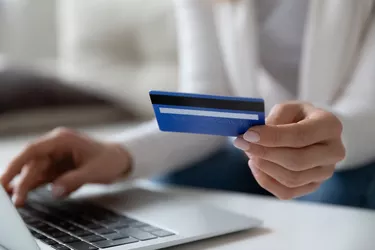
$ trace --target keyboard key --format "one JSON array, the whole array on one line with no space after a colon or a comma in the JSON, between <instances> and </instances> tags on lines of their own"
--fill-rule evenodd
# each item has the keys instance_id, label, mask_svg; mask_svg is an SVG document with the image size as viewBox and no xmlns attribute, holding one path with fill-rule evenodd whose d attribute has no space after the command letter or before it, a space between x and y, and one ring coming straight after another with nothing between
<instances>
[{"instance_id":1,"label":"keyboard key","mask_svg":"<svg viewBox=\"0 0 375 250\"><path fill-rule=\"evenodd\" d=\"M41 240L43 239L47 239L47 237L33 230L30 230L30 231L34 238Z\"/></svg>"},{"instance_id":2,"label":"keyboard key","mask_svg":"<svg viewBox=\"0 0 375 250\"><path fill-rule=\"evenodd\" d=\"M117 216L113 214L109 214L106 212L94 211L90 211L92 212L86 213L86 216L95 220L101 220L105 219L109 220L113 220L117 218Z\"/></svg>"},{"instance_id":3,"label":"keyboard key","mask_svg":"<svg viewBox=\"0 0 375 250\"><path fill-rule=\"evenodd\" d=\"M118 215L106 209L95 207L88 207L86 211L85 209L85 215L91 218L96 219L113 219L118 217Z\"/></svg>"},{"instance_id":4,"label":"keyboard key","mask_svg":"<svg viewBox=\"0 0 375 250\"><path fill-rule=\"evenodd\" d=\"M134 221L134 220L126 216L121 215L110 212L112 213L112 215L100 216L96 216L98 217L94 219L97 221L98 221L103 224L108 224L112 223L119 222L129 223Z\"/></svg>"},{"instance_id":5,"label":"keyboard key","mask_svg":"<svg viewBox=\"0 0 375 250\"><path fill-rule=\"evenodd\" d=\"M109 234L116 233L116 231L106 228L99 228L101 229L92 230L99 234L104 235Z\"/></svg>"},{"instance_id":6,"label":"keyboard key","mask_svg":"<svg viewBox=\"0 0 375 250\"><path fill-rule=\"evenodd\" d=\"M65 229L65 230L74 234L75 234L75 232L83 230L82 229L82 228L75 226L69 226L63 229Z\"/></svg>"},{"instance_id":7,"label":"keyboard key","mask_svg":"<svg viewBox=\"0 0 375 250\"><path fill-rule=\"evenodd\" d=\"M31 226L37 229L47 226L48 226L47 224L43 222L38 220L39 221L36 221L32 223L28 224Z\"/></svg>"},{"instance_id":8,"label":"keyboard key","mask_svg":"<svg viewBox=\"0 0 375 250\"><path fill-rule=\"evenodd\" d=\"M42 220L53 223L56 221L60 220L59 219L46 213L34 210L33 212L32 210L32 214Z\"/></svg>"},{"instance_id":9,"label":"keyboard key","mask_svg":"<svg viewBox=\"0 0 375 250\"><path fill-rule=\"evenodd\" d=\"M53 246L54 245L58 245L59 243L54 240L47 238L43 239L40 240L43 241L45 244Z\"/></svg>"},{"instance_id":10,"label":"keyboard key","mask_svg":"<svg viewBox=\"0 0 375 250\"><path fill-rule=\"evenodd\" d=\"M59 210L64 211L71 213L76 213L80 214L82 212L86 212L83 207L78 204L78 203L70 201L66 201L55 207L55 208Z\"/></svg>"},{"instance_id":11,"label":"keyboard key","mask_svg":"<svg viewBox=\"0 0 375 250\"><path fill-rule=\"evenodd\" d=\"M58 240L63 243L70 243L82 241L77 238L72 236L66 236L68 237L59 238Z\"/></svg>"},{"instance_id":12,"label":"keyboard key","mask_svg":"<svg viewBox=\"0 0 375 250\"><path fill-rule=\"evenodd\" d=\"M120 216L122 217L118 218L118 221L120 221L124 223L129 224L134 222L138 222L137 220L124 216Z\"/></svg>"},{"instance_id":13,"label":"keyboard key","mask_svg":"<svg viewBox=\"0 0 375 250\"><path fill-rule=\"evenodd\" d=\"M133 222L129 224L130 226L131 227L136 228L148 226L149 225L138 221L134 221L136 222Z\"/></svg>"},{"instance_id":14,"label":"keyboard key","mask_svg":"<svg viewBox=\"0 0 375 250\"><path fill-rule=\"evenodd\" d=\"M21 208L17 209L18 214L24 219L31 218L34 216L30 215L26 209L23 208L19 209Z\"/></svg>"},{"instance_id":15,"label":"keyboard key","mask_svg":"<svg viewBox=\"0 0 375 250\"><path fill-rule=\"evenodd\" d=\"M46 232L52 232L56 230L56 229L46 224L40 224L36 226L33 226L34 228L39 230L40 231L45 233Z\"/></svg>"},{"instance_id":16,"label":"keyboard key","mask_svg":"<svg viewBox=\"0 0 375 250\"><path fill-rule=\"evenodd\" d=\"M102 229L104 227L100 225L92 222L91 222L88 224L84 225L84 227L85 227L92 230Z\"/></svg>"},{"instance_id":17,"label":"keyboard key","mask_svg":"<svg viewBox=\"0 0 375 250\"><path fill-rule=\"evenodd\" d=\"M40 220L34 217L25 217L27 218L23 218L23 220L26 224L30 224L35 223L39 221Z\"/></svg>"},{"instance_id":18,"label":"keyboard key","mask_svg":"<svg viewBox=\"0 0 375 250\"><path fill-rule=\"evenodd\" d=\"M161 229L151 226L148 226L140 228L141 230L147 232L151 232L160 230Z\"/></svg>"},{"instance_id":19,"label":"keyboard key","mask_svg":"<svg viewBox=\"0 0 375 250\"><path fill-rule=\"evenodd\" d=\"M105 234L105 238L112 240L116 240L126 238L130 237L129 236L121 233L115 233L106 235Z\"/></svg>"},{"instance_id":20,"label":"keyboard key","mask_svg":"<svg viewBox=\"0 0 375 250\"><path fill-rule=\"evenodd\" d=\"M57 204L53 203L40 203L40 206L43 206L45 211L49 214L54 216L58 216L59 219L61 219L61 215L64 214L64 211L60 210L57 201Z\"/></svg>"},{"instance_id":21,"label":"keyboard key","mask_svg":"<svg viewBox=\"0 0 375 250\"><path fill-rule=\"evenodd\" d=\"M128 225L122 225L124 226L119 226L115 228L113 228L113 229L118 231L123 229L130 228L130 226Z\"/></svg>"},{"instance_id":22,"label":"keyboard key","mask_svg":"<svg viewBox=\"0 0 375 250\"><path fill-rule=\"evenodd\" d=\"M75 250L97 250L98 248L92 245L82 241L80 242L68 243L67 245Z\"/></svg>"},{"instance_id":23,"label":"keyboard key","mask_svg":"<svg viewBox=\"0 0 375 250\"><path fill-rule=\"evenodd\" d=\"M51 224L56 225L57 225L64 222L65 220L59 218L53 217L49 217L47 218L43 218L43 220Z\"/></svg>"},{"instance_id":24,"label":"keyboard key","mask_svg":"<svg viewBox=\"0 0 375 250\"><path fill-rule=\"evenodd\" d=\"M61 220L62 221L58 221L60 222L53 224L59 227L64 229L75 225L67 221Z\"/></svg>"},{"instance_id":25,"label":"keyboard key","mask_svg":"<svg viewBox=\"0 0 375 250\"><path fill-rule=\"evenodd\" d=\"M33 201L40 200L42 198L39 194L39 193L34 190L35 191L30 192L28 195L28 201Z\"/></svg>"},{"instance_id":26,"label":"keyboard key","mask_svg":"<svg viewBox=\"0 0 375 250\"><path fill-rule=\"evenodd\" d=\"M84 237L81 238L88 242L92 242L90 243L94 242L106 240L106 239L98 235L93 235Z\"/></svg>"},{"instance_id":27,"label":"keyboard key","mask_svg":"<svg viewBox=\"0 0 375 250\"><path fill-rule=\"evenodd\" d=\"M113 229L118 229L122 228L129 227L129 223L122 221L117 221L115 222L110 223L106 224L105 223L106 227Z\"/></svg>"},{"instance_id":28,"label":"keyboard key","mask_svg":"<svg viewBox=\"0 0 375 250\"><path fill-rule=\"evenodd\" d=\"M28 210L23 207L19 207L21 208L17 208L18 213L23 217L24 216L29 216L28 211Z\"/></svg>"},{"instance_id":29,"label":"keyboard key","mask_svg":"<svg viewBox=\"0 0 375 250\"><path fill-rule=\"evenodd\" d=\"M59 216L63 219L67 221L71 221L74 222L82 218L81 215L77 214L73 214L63 211L65 212L59 212Z\"/></svg>"},{"instance_id":30,"label":"keyboard key","mask_svg":"<svg viewBox=\"0 0 375 250\"><path fill-rule=\"evenodd\" d=\"M30 215L26 212L23 211L25 210L18 210L20 209L17 210L18 214L22 217L21 218L25 220L26 219L30 219L34 217Z\"/></svg>"},{"instance_id":31,"label":"keyboard key","mask_svg":"<svg viewBox=\"0 0 375 250\"><path fill-rule=\"evenodd\" d=\"M102 207L89 204L85 204L88 206L87 208L89 212L87 212L91 215L95 215L101 217L114 218L119 216L119 215L112 211L108 209Z\"/></svg>"},{"instance_id":32,"label":"keyboard key","mask_svg":"<svg viewBox=\"0 0 375 250\"><path fill-rule=\"evenodd\" d=\"M53 207L49 206L48 205L43 203L39 203L37 209L33 204L32 206L38 210L41 211L43 211L51 215L59 215L60 211L57 209ZM34 204L36 204L35 202Z\"/></svg>"},{"instance_id":33,"label":"keyboard key","mask_svg":"<svg viewBox=\"0 0 375 250\"><path fill-rule=\"evenodd\" d=\"M28 201L27 206L32 209L30 210L35 210L40 212L43 213L47 213L49 212L48 207L47 207L44 205L40 203L36 202L29 202Z\"/></svg>"},{"instance_id":34,"label":"keyboard key","mask_svg":"<svg viewBox=\"0 0 375 250\"><path fill-rule=\"evenodd\" d=\"M104 218L94 218L95 221L101 224L105 225L117 222L118 220L115 218L108 218L102 217Z\"/></svg>"},{"instance_id":35,"label":"keyboard key","mask_svg":"<svg viewBox=\"0 0 375 250\"><path fill-rule=\"evenodd\" d=\"M94 235L93 233L86 230L83 230L82 228L82 230L74 232L74 233L76 236L81 237L87 236Z\"/></svg>"},{"instance_id":36,"label":"keyboard key","mask_svg":"<svg viewBox=\"0 0 375 250\"><path fill-rule=\"evenodd\" d=\"M70 235L66 233L58 230L56 228L56 231L48 234L50 237L55 238L60 238L69 236Z\"/></svg>"},{"instance_id":37,"label":"keyboard key","mask_svg":"<svg viewBox=\"0 0 375 250\"><path fill-rule=\"evenodd\" d=\"M83 218L79 218L73 221L76 225L77 224L82 225L86 227L86 225L89 225L93 223L93 222L87 219Z\"/></svg>"},{"instance_id":38,"label":"keyboard key","mask_svg":"<svg viewBox=\"0 0 375 250\"><path fill-rule=\"evenodd\" d=\"M143 240L141 241L148 240L158 238L155 235L142 231L138 229L132 228L130 228L128 229L121 230L121 233L131 236L139 240Z\"/></svg>"},{"instance_id":39,"label":"keyboard key","mask_svg":"<svg viewBox=\"0 0 375 250\"><path fill-rule=\"evenodd\" d=\"M163 230L160 230L151 232L153 235L160 237L165 237L174 235L173 233Z\"/></svg>"},{"instance_id":40,"label":"keyboard key","mask_svg":"<svg viewBox=\"0 0 375 250\"><path fill-rule=\"evenodd\" d=\"M118 246L133 243L137 242L139 241L133 238L125 238L123 239L112 241L108 240L106 241L102 241L94 243L93 244L98 247L101 248L106 248Z\"/></svg>"},{"instance_id":41,"label":"keyboard key","mask_svg":"<svg viewBox=\"0 0 375 250\"><path fill-rule=\"evenodd\" d=\"M44 233L48 234L53 233L57 231L59 231L59 230L51 226L48 225L40 228L37 228Z\"/></svg>"},{"instance_id":42,"label":"keyboard key","mask_svg":"<svg viewBox=\"0 0 375 250\"><path fill-rule=\"evenodd\" d=\"M81 237L93 235L95 234L91 232L86 230L80 230L75 232L74 231L74 235L79 236L77 237Z\"/></svg>"},{"instance_id":43,"label":"keyboard key","mask_svg":"<svg viewBox=\"0 0 375 250\"><path fill-rule=\"evenodd\" d=\"M70 248L66 246L62 245L55 245L51 247L57 250L70 250Z\"/></svg>"}]
</instances>

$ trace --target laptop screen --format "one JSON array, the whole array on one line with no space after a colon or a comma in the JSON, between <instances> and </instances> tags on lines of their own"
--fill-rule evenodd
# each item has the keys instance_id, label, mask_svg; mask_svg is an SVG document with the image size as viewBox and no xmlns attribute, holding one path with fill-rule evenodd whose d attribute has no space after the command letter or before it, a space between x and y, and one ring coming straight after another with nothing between
<instances>
[{"instance_id":1,"label":"laptop screen","mask_svg":"<svg viewBox=\"0 0 375 250\"><path fill-rule=\"evenodd\" d=\"M8 195L0 184L0 210L1 208L0 217L0 250L40 250L36 242L29 232L29 231L13 205Z\"/></svg>"}]
</instances>

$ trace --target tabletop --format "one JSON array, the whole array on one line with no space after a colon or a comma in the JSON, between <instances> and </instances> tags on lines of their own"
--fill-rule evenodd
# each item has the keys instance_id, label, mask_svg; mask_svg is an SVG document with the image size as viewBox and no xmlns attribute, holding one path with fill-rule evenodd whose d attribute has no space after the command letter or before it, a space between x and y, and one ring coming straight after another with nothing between
<instances>
[{"instance_id":1,"label":"tabletop","mask_svg":"<svg viewBox=\"0 0 375 250\"><path fill-rule=\"evenodd\" d=\"M293 201L281 201L268 197L194 189L183 189L175 187L156 186L147 181L140 181L136 184L151 188L160 188L170 192L179 192L179 197L184 200L191 201L201 200L238 213L261 219L265 222L261 228L224 236L176 247L171 249L187 250L197 249L234 250L250 249L263 250L315 250L319 249L336 250L375 250L375 212L366 210ZM1 141L0 156L0 172L7 163L24 145L24 139L13 138ZM102 186L90 186L80 190L76 195L100 192L104 190ZM123 188L122 185L131 185L126 183L104 188L107 192L114 188Z\"/></svg>"}]
</instances>

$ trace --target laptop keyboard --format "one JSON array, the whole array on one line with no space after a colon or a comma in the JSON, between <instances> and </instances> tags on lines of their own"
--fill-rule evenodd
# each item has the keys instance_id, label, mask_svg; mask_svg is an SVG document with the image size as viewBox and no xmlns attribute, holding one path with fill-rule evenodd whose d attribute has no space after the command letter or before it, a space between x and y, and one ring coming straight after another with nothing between
<instances>
[{"instance_id":1,"label":"laptop keyboard","mask_svg":"<svg viewBox=\"0 0 375 250\"><path fill-rule=\"evenodd\" d=\"M173 233L143 222L130 217L121 215L104 208L88 203L68 202L51 204L34 201L29 201L25 207L17 209L32 234L36 238L55 249L62 250L96 250L144 241L173 236Z\"/></svg>"}]
</instances>

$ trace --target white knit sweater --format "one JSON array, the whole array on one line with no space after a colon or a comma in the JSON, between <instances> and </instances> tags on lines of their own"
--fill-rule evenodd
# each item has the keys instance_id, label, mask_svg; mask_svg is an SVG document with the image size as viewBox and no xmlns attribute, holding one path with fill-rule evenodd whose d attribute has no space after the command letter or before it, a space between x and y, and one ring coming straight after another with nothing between
<instances>
[{"instance_id":1,"label":"white knit sweater","mask_svg":"<svg viewBox=\"0 0 375 250\"><path fill-rule=\"evenodd\" d=\"M326 13L320 8L336 6L353 26L350 30L338 30L337 37L357 30L364 25L368 6L364 5L373 1L365 1L357 9L353 9L350 0L341 0L339 5L333 0L315 2L315 8L309 11L310 32L307 40L302 38L304 31L299 23L304 23L306 7L306 0L290 0L278 1L259 0L265 5L259 5L258 13L267 13L259 18L258 27L252 27L248 21L254 10L244 9L250 0L230 6L231 2L218 7L213 6L211 0L176 0L180 46L181 72L180 91L187 92L252 96L257 94L250 88L245 87L255 78L247 77L253 70L251 60L241 56L236 60L230 46L237 43L243 48L242 55L254 53L249 45L242 42L256 38L249 36L245 36L243 32L253 34L256 28L263 45L259 48L261 61L267 73L263 73L273 83L260 85L262 95L266 100L267 109L281 101L301 97L310 101L316 101L337 113L344 123L344 138L348 151L348 157L340 168L352 167L374 159L375 151L370 143L375 142L372 128L364 126L358 138L352 130L357 126L356 117L368 116L371 124L375 123L375 112L370 110L365 104L375 92L372 84L375 79L374 71L369 69L369 65L375 65L375 26L373 21L363 46L367 53L360 61L350 77L354 82L335 107L330 106L335 104L329 100L334 98L330 94L337 84L347 85L340 80L344 78L327 68L328 72L327 78L321 78L325 69L320 67L329 61L341 63L340 57L326 56L329 41L320 40L310 34L326 31L320 28L315 16L317 10L321 11L322 19L329 24L335 23L341 28L335 19L324 19ZM182 167L206 157L213 152L227 143L227 138L211 136L169 133L160 132L155 121L150 121L117 137L131 153L134 159L133 178L144 177ZM329 92L320 94L316 86L301 85L296 76L290 78L290 74L284 75L286 66L297 76L301 73L298 69L305 69L301 78L304 84L313 82L313 78L318 79L316 85L327 87ZM320 47L314 47L321 55L321 61L315 61L317 55L310 55L311 48L302 48L304 53L300 51L303 43L313 47L316 42ZM232 29L220 29L217 24L227 25L227 21L233 21ZM331 49L334 54L342 48L339 44ZM364 91L368 91L364 99L357 96ZM348 43L356 45L354 34ZM342 59L349 55L350 49L356 47L349 47ZM332 65L333 69L339 70L343 66ZM300 60L300 54L308 54L304 58ZM231 77L237 70L241 74ZM364 138L365 144L361 144L360 138ZM357 105L359 109L354 109L351 105ZM304 61L303 67L298 66ZM287 79L296 79L294 82ZM224 39L219 39L220 34ZM320 72L317 76L314 72Z\"/></svg>"}]
</instances>

